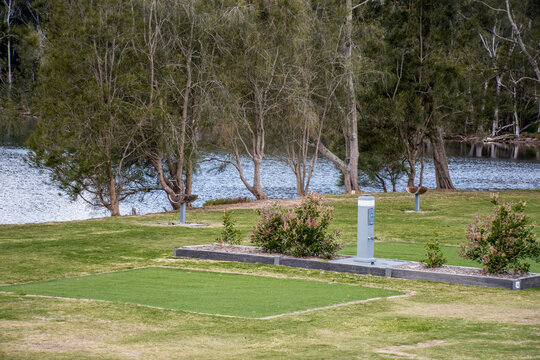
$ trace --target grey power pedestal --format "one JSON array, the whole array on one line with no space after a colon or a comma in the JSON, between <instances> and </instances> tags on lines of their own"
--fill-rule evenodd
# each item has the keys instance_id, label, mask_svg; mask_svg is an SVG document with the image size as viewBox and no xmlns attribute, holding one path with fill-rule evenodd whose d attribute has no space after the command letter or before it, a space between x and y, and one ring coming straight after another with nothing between
<instances>
[{"instance_id":1,"label":"grey power pedestal","mask_svg":"<svg viewBox=\"0 0 540 360\"><path fill-rule=\"evenodd\" d=\"M357 245L357 257L354 261L358 262L374 264L375 263L374 252L374 240L375 204L375 198L370 195L363 195L358 198L358 212Z\"/></svg>"}]
</instances>

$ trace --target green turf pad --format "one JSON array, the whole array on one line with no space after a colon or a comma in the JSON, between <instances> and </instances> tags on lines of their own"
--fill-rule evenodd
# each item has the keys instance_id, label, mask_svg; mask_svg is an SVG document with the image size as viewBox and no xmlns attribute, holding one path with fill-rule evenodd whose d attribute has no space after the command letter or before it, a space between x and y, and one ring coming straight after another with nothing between
<instances>
[{"instance_id":1,"label":"green turf pad","mask_svg":"<svg viewBox=\"0 0 540 360\"><path fill-rule=\"evenodd\" d=\"M22 294L53 296L82 299L92 299L145 305L177 310L242 317L257 318L270 316L380 297L384 297L402 294L396 291L359 286L294 279L275 278L258 276L162 268L146 268L142 269L32 283L2 287L0 290Z\"/></svg>"}]
</instances>

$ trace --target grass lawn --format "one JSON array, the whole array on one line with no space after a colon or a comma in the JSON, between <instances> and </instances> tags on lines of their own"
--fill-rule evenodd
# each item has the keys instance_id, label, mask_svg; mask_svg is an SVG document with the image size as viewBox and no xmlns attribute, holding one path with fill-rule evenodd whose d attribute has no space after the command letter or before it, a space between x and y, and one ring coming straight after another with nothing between
<instances>
[{"instance_id":1,"label":"grass lawn","mask_svg":"<svg viewBox=\"0 0 540 360\"><path fill-rule=\"evenodd\" d=\"M257 276L177 269L157 268L146 268L135 270L108 273L97 275L62 279L2 287L0 290L17 293L83 299L92 299L145 305L173 310L183 310L200 313L252 318L260 318L353 302L374 298L401 295L402 293L395 291L334 283Z\"/></svg>"},{"instance_id":2,"label":"grass lawn","mask_svg":"<svg viewBox=\"0 0 540 360\"><path fill-rule=\"evenodd\" d=\"M537 358L540 353L540 289L519 291L366 276L254 264L246 264L172 258L173 247L214 242L220 233L222 211L199 210L187 212L188 221L209 224L201 228L184 228L158 225L177 220L178 213L102 219L61 223L0 226L0 285L31 283L17 289L28 294L31 286L51 289L52 285L65 287L67 297L76 297L73 292L80 291L80 297L97 299L104 294L125 292L127 298L109 298L105 301L29 296L13 293L0 292L0 358L17 359L154 359L175 358L198 359L267 359L282 358L305 359L377 359L400 358L473 359L514 359ZM476 213L490 214L489 192L428 192L421 201L422 214L405 212L414 208L414 197L407 194L376 194L376 257L417 259L423 256L423 246L436 229L450 263L463 261L455 255L458 245L465 242L464 232ZM204 282L218 284L218 289L231 286L237 279L272 282L302 301L297 309L320 306L318 295L312 295L301 286L314 284L332 288L325 296L339 288L410 293L407 297L387 298L308 312L294 313L266 320L250 318L244 314L237 318L198 314L202 312L219 313L223 310L202 310L203 306L211 307L225 301L223 295L190 299L196 308L173 304L172 295L161 299L164 303L155 308L132 303L136 295L154 301L163 284L174 284L186 291ZM356 196L332 196L328 198L335 209L333 226L342 230L347 247L342 251L354 254L356 238ZM501 191L502 200L528 200L526 212L534 220L540 220L540 191ZM253 210L235 210L233 214L244 237L244 242L249 244L249 230L258 219ZM238 298L225 300L234 309L247 313L249 296L237 294ZM184 283L172 280L160 284L158 280L170 276L187 279L188 274L193 277ZM256 290L256 284L250 284L225 293ZM136 291L135 286L144 272L147 284L142 284L143 291ZM136 277L107 284L106 279L116 276ZM97 281L101 287L94 283L75 288L72 282ZM156 305L138 297L134 303ZM349 300L345 299L326 301L329 305ZM200 288L194 294L200 294L208 289ZM148 266L153 268L122 272ZM538 264L533 264L532 269L538 272ZM267 295L261 301L272 301ZM153 270L160 274L154 279Z\"/></svg>"}]
</instances>

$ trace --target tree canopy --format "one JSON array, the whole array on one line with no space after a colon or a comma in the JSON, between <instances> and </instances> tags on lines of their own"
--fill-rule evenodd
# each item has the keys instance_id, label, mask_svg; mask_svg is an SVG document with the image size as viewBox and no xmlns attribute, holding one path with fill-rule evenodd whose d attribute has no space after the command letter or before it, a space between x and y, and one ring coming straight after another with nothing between
<instances>
[{"instance_id":1,"label":"tree canopy","mask_svg":"<svg viewBox=\"0 0 540 360\"><path fill-rule=\"evenodd\" d=\"M165 191L175 208L174 195L189 194L201 148L221 150L229 155L214 159L235 168L246 187L257 199L267 198L261 183L261 165L268 154L284 157L297 179L297 194L309 193L309 182L319 154L329 159L342 174L345 192L358 191L365 180L395 191L397 177L406 172L409 185L421 185L426 143L432 148L438 189L453 188L443 144L446 137L476 135L494 140L502 136L536 136L540 119L540 6L537 0L499 0L339 1L303 0L107 0L77 1L0 0L0 127L3 136L17 132L26 117L39 122L28 143L33 164L52 169L52 178L62 190L119 215L118 204L124 198L150 191ZM252 162L253 174L246 174L244 158Z\"/></svg>"}]
</instances>

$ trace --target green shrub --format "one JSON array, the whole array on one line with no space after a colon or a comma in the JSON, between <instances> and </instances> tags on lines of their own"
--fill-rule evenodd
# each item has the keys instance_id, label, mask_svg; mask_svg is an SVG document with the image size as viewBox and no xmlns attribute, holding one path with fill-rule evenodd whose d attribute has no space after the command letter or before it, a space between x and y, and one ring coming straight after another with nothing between
<instances>
[{"instance_id":1,"label":"green shrub","mask_svg":"<svg viewBox=\"0 0 540 360\"><path fill-rule=\"evenodd\" d=\"M224 211L223 216L223 229L220 238L216 239L221 243L231 244L235 245L240 244L241 240L241 231L235 228L236 220L232 218L232 215L230 211Z\"/></svg>"},{"instance_id":2,"label":"green shrub","mask_svg":"<svg viewBox=\"0 0 540 360\"><path fill-rule=\"evenodd\" d=\"M529 258L538 261L540 257L540 247L533 232L534 224L529 224L529 218L523 213L526 202L510 203L500 202L497 195L492 195L491 201L494 205L494 215L483 218L478 215L475 224L471 224L467 233L468 244L461 246L460 256L480 262L484 267L484 271L488 273L501 273L511 271L525 273L529 271L530 264L525 261Z\"/></svg>"},{"instance_id":3,"label":"green shrub","mask_svg":"<svg viewBox=\"0 0 540 360\"><path fill-rule=\"evenodd\" d=\"M433 232L434 238L430 241L425 244L425 258L419 260L424 263L427 267L432 268L441 267L447 260L443 256L439 243L438 238L438 234L435 229Z\"/></svg>"},{"instance_id":4,"label":"green shrub","mask_svg":"<svg viewBox=\"0 0 540 360\"><path fill-rule=\"evenodd\" d=\"M224 205L232 204L241 203L251 202L252 200L247 197L237 197L235 198L220 198L212 200L207 200L209 201L204 202L203 206Z\"/></svg>"},{"instance_id":5,"label":"green shrub","mask_svg":"<svg viewBox=\"0 0 540 360\"><path fill-rule=\"evenodd\" d=\"M266 251L301 257L312 256L327 258L333 258L342 246L339 240L341 236L340 232L326 233L332 220L333 208L326 206L323 199L320 195L312 193L305 198L301 204L292 209L284 209L278 206L257 211L260 216L259 222L255 226L252 231L251 239L254 244L261 247Z\"/></svg>"}]
</instances>

